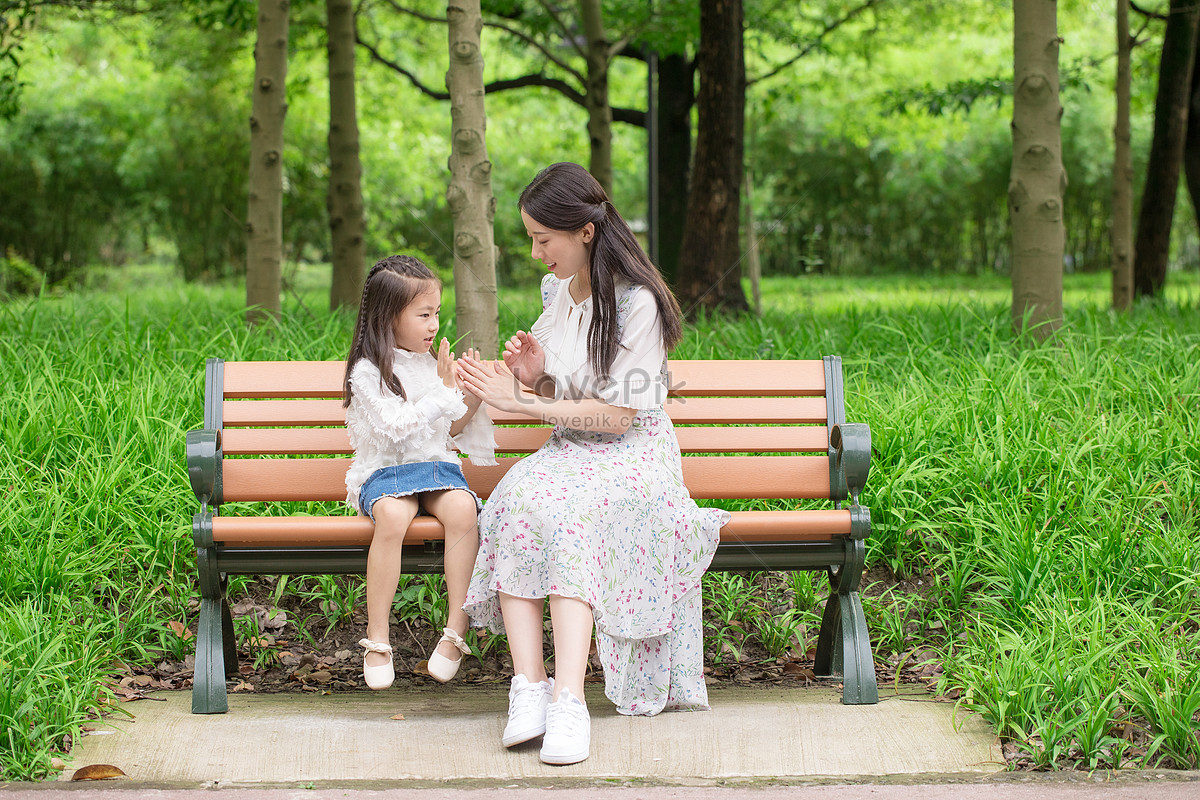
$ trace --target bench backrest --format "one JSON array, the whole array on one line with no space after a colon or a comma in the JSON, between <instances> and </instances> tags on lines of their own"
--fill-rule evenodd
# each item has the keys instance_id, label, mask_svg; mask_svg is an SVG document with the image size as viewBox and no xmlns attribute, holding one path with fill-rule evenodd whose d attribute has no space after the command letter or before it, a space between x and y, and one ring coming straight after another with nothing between
<instances>
[{"instance_id":1,"label":"bench backrest","mask_svg":"<svg viewBox=\"0 0 1200 800\"><path fill-rule=\"evenodd\" d=\"M670 361L670 391L666 408L677 429L686 486L697 499L748 498L776 499L811 498L845 499L836 471L832 480L829 426L845 422L840 358L832 355L821 360L754 361ZM223 453L215 505L225 501L344 500L344 479L351 453L341 398L344 362L229 362L209 358L206 370L205 429L219 431L219 446ZM485 498L510 466L524 454L535 451L548 437L550 429L523 416L487 409L496 424L498 467L477 467L464 461L464 472L471 487Z\"/></svg>"}]
</instances>

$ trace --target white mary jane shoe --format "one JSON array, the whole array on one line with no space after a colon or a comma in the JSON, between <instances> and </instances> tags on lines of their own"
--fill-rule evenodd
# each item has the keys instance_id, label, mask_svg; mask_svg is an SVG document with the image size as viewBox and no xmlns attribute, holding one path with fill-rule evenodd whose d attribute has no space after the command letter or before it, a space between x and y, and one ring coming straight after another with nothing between
<instances>
[{"instance_id":1,"label":"white mary jane shoe","mask_svg":"<svg viewBox=\"0 0 1200 800\"><path fill-rule=\"evenodd\" d=\"M394 668L392 658L393 651L390 644L377 642L364 638L359 640L358 644L364 648L363 677L367 686L374 690L381 690L390 687L394 680ZM366 662L366 655L371 652L384 654L389 658L385 665L369 666Z\"/></svg>"},{"instance_id":2,"label":"white mary jane shoe","mask_svg":"<svg viewBox=\"0 0 1200 800\"><path fill-rule=\"evenodd\" d=\"M470 653L470 648L459 634L452 629L447 627L443 630L443 635L429 656L427 662L427 670L432 677L439 682L444 683L452 679L456 674L462 662L462 656ZM460 652L459 658L453 661L437 652L437 647L444 641L450 641Z\"/></svg>"}]
</instances>

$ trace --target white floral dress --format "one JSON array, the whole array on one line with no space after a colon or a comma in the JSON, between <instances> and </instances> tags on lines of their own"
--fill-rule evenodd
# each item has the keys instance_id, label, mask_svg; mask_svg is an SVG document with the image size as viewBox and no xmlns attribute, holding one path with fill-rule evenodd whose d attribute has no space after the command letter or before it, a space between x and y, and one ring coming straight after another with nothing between
<instances>
[{"instance_id":1,"label":"white floral dress","mask_svg":"<svg viewBox=\"0 0 1200 800\"><path fill-rule=\"evenodd\" d=\"M585 599L595 616L597 650L605 673L606 693L621 713L653 715L665 709L708 710L704 677L700 580L715 551L728 512L697 507L683 484L678 444L671 421L662 408L667 388L666 361L654 296L637 285L617 286L617 319L622 347L604 384L596 383L585 358L591 298L578 305L571 300L567 284L550 275L542 283L544 311L532 331L546 351L547 372L555 379L560 396L588 396L638 411L628 432L619 435L580 431L557 425L546 445L513 466L489 497L479 518L480 550L464 607L476 625L503 632L497 592L530 599L556 595ZM658 366L649 377L645 366L656 359Z\"/></svg>"}]
</instances>

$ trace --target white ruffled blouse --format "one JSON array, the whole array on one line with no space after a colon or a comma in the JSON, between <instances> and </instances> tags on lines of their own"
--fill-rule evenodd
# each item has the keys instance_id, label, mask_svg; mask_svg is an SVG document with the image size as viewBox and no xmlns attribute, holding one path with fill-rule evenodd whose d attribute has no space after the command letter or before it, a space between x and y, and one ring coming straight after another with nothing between
<instances>
[{"instance_id":1,"label":"white ruffled blouse","mask_svg":"<svg viewBox=\"0 0 1200 800\"><path fill-rule=\"evenodd\" d=\"M545 372L555 380L557 398L597 398L613 406L642 410L661 408L667 398L666 351L662 336L658 308L653 293L641 286L619 283L614 287L618 306L618 320L623 318L620 345L606 380L598 379L587 358L588 335L593 313L591 294L579 304L574 301L570 292L573 277L560 281L556 288L550 283L559 279L548 274L543 280L543 296L550 291L554 295L530 331L545 351Z\"/></svg>"},{"instance_id":2,"label":"white ruffled blouse","mask_svg":"<svg viewBox=\"0 0 1200 800\"><path fill-rule=\"evenodd\" d=\"M467 411L462 392L445 386L437 374L437 360L432 354L395 349L393 371L404 388L407 399L399 397L381 385L379 369L365 357L355 364L350 377L352 399L346 413L346 425L355 454L346 475L347 505L358 511L359 490L373 472L384 467L431 461L459 462L452 448L469 456L474 465L495 465L495 443L493 423L482 405L457 436L450 436L450 425Z\"/></svg>"}]
</instances>

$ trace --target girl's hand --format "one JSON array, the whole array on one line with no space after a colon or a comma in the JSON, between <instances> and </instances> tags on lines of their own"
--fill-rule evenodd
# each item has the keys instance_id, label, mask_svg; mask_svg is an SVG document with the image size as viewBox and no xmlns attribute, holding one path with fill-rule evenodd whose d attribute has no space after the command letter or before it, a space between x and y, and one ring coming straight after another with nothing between
<instances>
[{"instance_id":1,"label":"girl's hand","mask_svg":"<svg viewBox=\"0 0 1200 800\"><path fill-rule=\"evenodd\" d=\"M437 374L447 388L453 389L458 388L457 381L457 372L454 357L451 353L449 343L447 338L442 338L437 355Z\"/></svg>"},{"instance_id":2,"label":"girl's hand","mask_svg":"<svg viewBox=\"0 0 1200 800\"><path fill-rule=\"evenodd\" d=\"M481 361L476 358L465 356L457 362L466 390L488 405L503 411L518 413L522 411L525 404L522 399L520 383L503 362L493 361Z\"/></svg>"},{"instance_id":3,"label":"girl's hand","mask_svg":"<svg viewBox=\"0 0 1200 800\"><path fill-rule=\"evenodd\" d=\"M462 361L460 360L455 362L455 380L456 386L464 395L464 400L470 410L477 409L481 402L481 399L467 389L463 379L463 372ZM469 348L459 355L459 359L467 358L478 362L482 360L479 351L473 348Z\"/></svg>"},{"instance_id":4,"label":"girl's hand","mask_svg":"<svg viewBox=\"0 0 1200 800\"><path fill-rule=\"evenodd\" d=\"M534 388L544 374L545 356L543 349L535 337L523 331L517 331L504 346L503 362L515 377L524 385Z\"/></svg>"}]
</instances>

